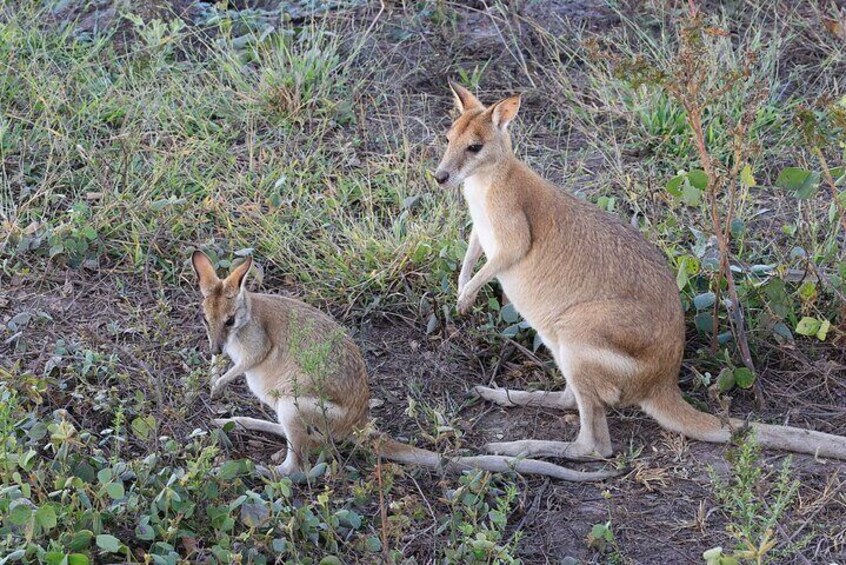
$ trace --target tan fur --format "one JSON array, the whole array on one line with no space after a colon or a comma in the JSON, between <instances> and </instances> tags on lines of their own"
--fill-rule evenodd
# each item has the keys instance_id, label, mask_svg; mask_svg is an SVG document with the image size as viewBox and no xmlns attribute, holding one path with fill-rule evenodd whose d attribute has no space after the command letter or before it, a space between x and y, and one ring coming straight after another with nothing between
<instances>
[{"instance_id":1,"label":"tan fur","mask_svg":"<svg viewBox=\"0 0 846 565\"><path fill-rule=\"evenodd\" d=\"M695 439L724 443L730 440L732 430L723 426L718 418L696 410L683 400L677 381L684 348L684 317L675 283L662 254L633 228L588 203L555 188L514 157L507 127L519 108L519 97L510 97L486 109L471 92L451 84L461 114L447 134L449 144L434 178L445 187L464 183L463 191L474 224L459 278L458 311L464 313L472 306L481 287L495 277L519 313L534 327L554 357L568 384L562 393L531 393L475 387L480 396L506 406L533 404L580 410L580 432L575 442L524 441L490 444L487 449L500 454L578 458L612 453L605 412L607 406L638 405L665 427ZM797 428L752 424L762 446L846 459L846 438ZM486 263L471 277L480 254L485 253ZM742 426L742 421L731 420L732 427ZM482 144L481 152L469 148Z\"/></svg>"},{"instance_id":2,"label":"tan fur","mask_svg":"<svg viewBox=\"0 0 846 565\"><path fill-rule=\"evenodd\" d=\"M199 251L191 257L203 298L202 308L211 347L215 353L226 353L235 365L220 378L213 377L212 396L219 394L228 383L244 373L251 391L277 414L278 423L243 417L214 420L220 426L233 422L242 428L284 436L288 444L285 460L276 470L283 475L301 470L308 452L315 447L332 439L341 440L367 427L370 395L364 362L358 347L332 318L308 305L290 298L249 292L246 288L246 276L252 263L249 259L234 269L226 279L219 280L209 259ZM479 468L492 471L514 471L527 474L541 474L573 481L599 480L619 474L614 472L579 472L542 461L493 455L446 459L432 452L403 444L373 431L369 439L374 449L386 458L400 462L452 470Z\"/></svg>"}]
</instances>

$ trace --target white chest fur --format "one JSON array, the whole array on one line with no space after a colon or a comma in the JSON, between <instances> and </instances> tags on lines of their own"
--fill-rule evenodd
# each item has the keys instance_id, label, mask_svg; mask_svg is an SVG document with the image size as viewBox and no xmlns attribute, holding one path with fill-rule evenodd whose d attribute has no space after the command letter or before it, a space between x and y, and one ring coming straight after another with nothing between
<instances>
[{"instance_id":1,"label":"white chest fur","mask_svg":"<svg viewBox=\"0 0 846 565\"><path fill-rule=\"evenodd\" d=\"M244 373L248 385L251 391L259 400L272 407L275 405L273 399L269 398L266 392L262 386L260 376L257 371L248 369ZM230 359L234 365L240 364L244 357L244 353L238 340L230 337L224 345L224 352Z\"/></svg>"},{"instance_id":2,"label":"white chest fur","mask_svg":"<svg viewBox=\"0 0 846 565\"><path fill-rule=\"evenodd\" d=\"M497 244L493 228L487 208L486 204L488 188L487 183L476 175L468 178L464 181L463 191L473 223L473 228L476 233L482 248L487 258L489 258L496 252Z\"/></svg>"}]
</instances>

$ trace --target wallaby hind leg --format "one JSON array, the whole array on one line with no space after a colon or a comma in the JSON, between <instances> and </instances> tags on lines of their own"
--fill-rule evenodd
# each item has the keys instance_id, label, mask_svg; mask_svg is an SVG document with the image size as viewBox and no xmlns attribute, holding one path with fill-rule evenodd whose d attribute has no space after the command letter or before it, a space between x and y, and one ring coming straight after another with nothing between
<instances>
[{"instance_id":1,"label":"wallaby hind leg","mask_svg":"<svg viewBox=\"0 0 846 565\"><path fill-rule=\"evenodd\" d=\"M286 437L285 430L280 424L269 421L248 417L231 417L233 418L214 419L213 423L220 427L224 427L227 423L234 423L245 430L258 431L264 432Z\"/></svg>"},{"instance_id":2,"label":"wallaby hind leg","mask_svg":"<svg viewBox=\"0 0 846 565\"><path fill-rule=\"evenodd\" d=\"M247 417L231 417L233 418L218 419L212 420L217 426L222 427L231 422L244 429L248 430L265 432L277 435L287 439L284 427L277 423L264 420ZM287 456L288 450L287 446L271 455L271 461L275 463L281 463Z\"/></svg>"},{"instance_id":3,"label":"wallaby hind leg","mask_svg":"<svg viewBox=\"0 0 846 565\"><path fill-rule=\"evenodd\" d=\"M292 399L279 400L277 407L277 414L280 426L284 428L287 441L287 449L286 456L282 464L276 467L276 471L282 475L288 475L303 470L303 464L306 459L311 442L308 433L307 427L303 419L303 415Z\"/></svg>"},{"instance_id":4,"label":"wallaby hind leg","mask_svg":"<svg viewBox=\"0 0 846 565\"><path fill-rule=\"evenodd\" d=\"M573 442L538 440L524 440L505 442L490 443L485 446L487 450L495 454L526 457L554 457L577 460L588 459L599 457L609 457L612 453L612 449L603 407L592 402L583 402L579 402L580 428L577 439Z\"/></svg>"},{"instance_id":5,"label":"wallaby hind leg","mask_svg":"<svg viewBox=\"0 0 846 565\"><path fill-rule=\"evenodd\" d=\"M480 385L473 388L474 392L484 399L505 407L520 406L533 406L566 410L572 410L577 408L576 400L571 387L567 386L563 391L548 392L544 391L538 391L530 392L500 388L496 389Z\"/></svg>"},{"instance_id":6,"label":"wallaby hind leg","mask_svg":"<svg viewBox=\"0 0 846 565\"><path fill-rule=\"evenodd\" d=\"M345 417L346 413L345 409L330 401L308 397L302 398L286 398L279 401L277 405L277 415L280 425L284 427L288 445L287 455L283 463L276 468L277 472L284 475L303 470L303 466L310 451L318 445L325 443L331 438L334 425Z\"/></svg>"},{"instance_id":7,"label":"wallaby hind leg","mask_svg":"<svg viewBox=\"0 0 846 565\"><path fill-rule=\"evenodd\" d=\"M585 383L584 376L601 369L593 363L581 361L571 355L570 351L562 347L555 357L558 365L568 382L568 388L575 398L580 418L580 427L577 439L573 442L568 442L533 440L525 440L510 442L491 443L486 446L489 451L499 454L516 456L537 457L547 456L571 459L582 459L594 456L607 457L613 453L605 413L605 406L595 390L591 387L589 379L598 377L593 373Z\"/></svg>"}]
</instances>

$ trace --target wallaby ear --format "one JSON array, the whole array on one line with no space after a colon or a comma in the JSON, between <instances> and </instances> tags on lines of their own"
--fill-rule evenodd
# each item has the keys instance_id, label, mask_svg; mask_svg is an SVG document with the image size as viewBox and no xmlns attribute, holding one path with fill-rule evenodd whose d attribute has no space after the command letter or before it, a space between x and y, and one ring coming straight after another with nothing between
<instances>
[{"instance_id":1,"label":"wallaby ear","mask_svg":"<svg viewBox=\"0 0 846 565\"><path fill-rule=\"evenodd\" d=\"M207 255L197 249L192 256L192 264L198 278L201 294L205 297L209 295L219 283L214 267Z\"/></svg>"},{"instance_id":2,"label":"wallaby ear","mask_svg":"<svg viewBox=\"0 0 846 565\"><path fill-rule=\"evenodd\" d=\"M494 126L504 131L517 114L521 103L521 96L518 94L497 102L491 108L491 115Z\"/></svg>"},{"instance_id":3,"label":"wallaby ear","mask_svg":"<svg viewBox=\"0 0 846 565\"><path fill-rule=\"evenodd\" d=\"M483 104L467 89L449 80L449 85L455 99L456 106L461 113L471 110L483 108Z\"/></svg>"},{"instance_id":4,"label":"wallaby ear","mask_svg":"<svg viewBox=\"0 0 846 565\"><path fill-rule=\"evenodd\" d=\"M246 283L247 275L252 265L252 257L247 257L244 261L237 266L224 281L224 287L228 292L225 294L234 294L243 290L246 288Z\"/></svg>"}]
</instances>

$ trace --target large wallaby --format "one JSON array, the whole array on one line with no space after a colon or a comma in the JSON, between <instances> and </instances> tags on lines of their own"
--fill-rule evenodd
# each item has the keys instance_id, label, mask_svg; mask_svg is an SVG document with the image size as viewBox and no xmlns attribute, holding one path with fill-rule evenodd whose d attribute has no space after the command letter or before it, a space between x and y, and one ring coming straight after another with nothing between
<instances>
[{"instance_id":1,"label":"large wallaby","mask_svg":"<svg viewBox=\"0 0 846 565\"><path fill-rule=\"evenodd\" d=\"M288 444L286 458L276 471L286 475L302 470L304 458L311 449L330 440L341 440L367 427L370 396L365 366L360 350L332 318L305 303L286 297L248 292L246 285L247 274L252 264L250 257L235 268L227 278L220 281L209 258L197 250L192 258L202 296L202 311L212 352L216 355L224 353L235 363L223 376L212 378L212 397L220 393L227 384L244 373L251 392L277 413L278 423L247 417L214 420L220 426L231 422L246 429L284 436ZM489 455L445 458L433 452L406 445L374 432L373 445L385 458L403 463L453 470L476 468L492 471L513 471L526 474L539 474L572 481L600 480L620 474L614 471L580 472L542 461Z\"/></svg>"},{"instance_id":2,"label":"large wallaby","mask_svg":"<svg viewBox=\"0 0 846 565\"><path fill-rule=\"evenodd\" d=\"M684 349L684 317L675 282L661 253L636 230L594 206L556 188L514 157L508 127L521 107L519 94L485 107L468 89L450 84L460 115L447 132L448 146L434 177L443 187L462 187L473 225L458 282L458 311L464 313L472 306L481 287L495 277L518 312L535 329L552 354L567 383L562 392L530 392L474 387L479 396L504 406L535 405L580 411L580 430L574 442L528 440L488 444L488 450L500 454L573 458L611 455L612 449L605 413L607 406L638 405L664 427L694 439L719 443L729 442L734 428L744 427L744 421L732 419L724 426L719 418L695 409L683 399L677 381ZM752 427L761 446L846 459L846 437L789 427L754 423ZM486 263L470 278L483 251Z\"/></svg>"}]
</instances>

